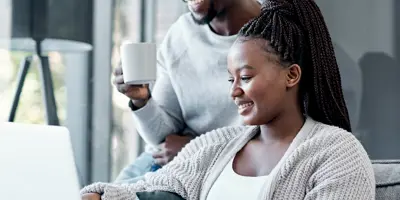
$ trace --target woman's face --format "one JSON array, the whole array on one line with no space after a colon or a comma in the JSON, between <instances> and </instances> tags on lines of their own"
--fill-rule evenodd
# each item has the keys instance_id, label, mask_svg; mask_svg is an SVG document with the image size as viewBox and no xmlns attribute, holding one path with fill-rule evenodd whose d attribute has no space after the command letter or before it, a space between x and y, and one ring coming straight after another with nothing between
<instances>
[{"instance_id":1,"label":"woman's face","mask_svg":"<svg viewBox=\"0 0 400 200\"><path fill-rule=\"evenodd\" d=\"M289 67L285 67L280 64L278 56L264 50L262 45L268 44L266 40L258 39L252 39L252 40L236 42L232 47L228 56L228 70L230 74L230 82L232 82L231 91L231 95L237 106L239 114L243 117L245 123L249 125L259 125L266 124L277 117L284 110L289 98L295 98L295 95L289 95L291 90L298 82L301 73L298 65L293 65ZM297 69L292 69L293 66Z\"/></svg>"}]
</instances>

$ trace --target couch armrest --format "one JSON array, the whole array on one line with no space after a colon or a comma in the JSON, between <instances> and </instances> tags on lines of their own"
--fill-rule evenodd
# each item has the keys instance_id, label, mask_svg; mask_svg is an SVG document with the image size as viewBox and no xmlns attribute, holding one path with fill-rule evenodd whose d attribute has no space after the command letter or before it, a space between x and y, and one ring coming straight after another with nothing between
<instances>
[{"instance_id":1,"label":"couch armrest","mask_svg":"<svg viewBox=\"0 0 400 200\"><path fill-rule=\"evenodd\" d=\"M373 160L372 162L375 175L376 183L376 200L395 200L400 199L400 160Z\"/></svg>"}]
</instances>

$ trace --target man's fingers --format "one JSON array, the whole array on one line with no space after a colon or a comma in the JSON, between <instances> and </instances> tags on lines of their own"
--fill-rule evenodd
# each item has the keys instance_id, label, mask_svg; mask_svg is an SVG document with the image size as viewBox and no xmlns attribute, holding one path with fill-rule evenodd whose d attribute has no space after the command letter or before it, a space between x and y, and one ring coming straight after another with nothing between
<instances>
[{"instance_id":1,"label":"man's fingers","mask_svg":"<svg viewBox=\"0 0 400 200\"><path fill-rule=\"evenodd\" d=\"M181 137L175 134L170 134L172 135L168 135L165 139L166 142L170 142L176 139L179 139Z\"/></svg>"},{"instance_id":2,"label":"man's fingers","mask_svg":"<svg viewBox=\"0 0 400 200\"><path fill-rule=\"evenodd\" d=\"M121 93L125 94L128 90L129 86L129 85L124 84L120 84L116 86L118 91Z\"/></svg>"},{"instance_id":3,"label":"man's fingers","mask_svg":"<svg viewBox=\"0 0 400 200\"><path fill-rule=\"evenodd\" d=\"M167 164L167 162L168 164L167 159L163 158L158 158L156 159L155 160L155 164L160 165L158 166L163 166Z\"/></svg>"},{"instance_id":4,"label":"man's fingers","mask_svg":"<svg viewBox=\"0 0 400 200\"><path fill-rule=\"evenodd\" d=\"M152 154L154 155L152 155L154 159L156 159L163 158L165 155L166 154L162 151L158 152Z\"/></svg>"},{"instance_id":5,"label":"man's fingers","mask_svg":"<svg viewBox=\"0 0 400 200\"><path fill-rule=\"evenodd\" d=\"M114 75L117 76L124 74L123 73L122 67L120 65L118 68L117 66L114 70Z\"/></svg>"},{"instance_id":6,"label":"man's fingers","mask_svg":"<svg viewBox=\"0 0 400 200\"><path fill-rule=\"evenodd\" d=\"M141 100L148 100L149 96L149 93L147 89L139 87L134 87L130 85L129 85L126 91L125 90L125 95L126 95L132 99Z\"/></svg>"},{"instance_id":7,"label":"man's fingers","mask_svg":"<svg viewBox=\"0 0 400 200\"><path fill-rule=\"evenodd\" d=\"M146 90L142 88L134 87L132 85L124 84L116 84L116 87L119 92L129 96L130 98L135 99L143 99L147 96L147 92Z\"/></svg>"},{"instance_id":8,"label":"man's fingers","mask_svg":"<svg viewBox=\"0 0 400 200\"><path fill-rule=\"evenodd\" d=\"M147 88L150 86L147 84L131 84L132 87L137 88Z\"/></svg>"},{"instance_id":9,"label":"man's fingers","mask_svg":"<svg viewBox=\"0 0 400 200\"><path fill-rule=\"evenodd\" d=\"M124 79L122 75L118 75L120 76L115 76L114 81L113 81L115 85L122 84L124 84Z\"/></svg>"},{"instance_id":10,"label":"man's fingers","mask_svg":"<svg viewBox=\"0 0 400 200\"><path fill-rule=\"evenodd\" d=\"M166 146L166 142L164 142L158 145L159 149L161 149L161 151L165 150Z\"/></svg>"}]
</instances>

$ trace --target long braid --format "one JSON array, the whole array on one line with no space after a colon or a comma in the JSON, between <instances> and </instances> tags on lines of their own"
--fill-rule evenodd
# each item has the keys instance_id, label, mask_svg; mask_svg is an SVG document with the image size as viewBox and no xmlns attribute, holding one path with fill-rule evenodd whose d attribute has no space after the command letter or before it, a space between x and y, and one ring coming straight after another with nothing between
<instances>
[{"instance_id":1,"label":"long braid","mask_svg":"<svg viewBox=\"0 0 400 200\"><path fill-rule=\"evenodd\" d=\"M300 88L301 99L304 104L303 111L308 115L318 121L328 124L340 127L351 132L351 127L347 108L344 99L341 84L340 75L330 35L320 10L313 0L267 0L263 5L260 16L252 20L243 27L238 35L244 38L261 38L269 41L269 44L280 57L283 62L296 63L301 66L303 73Z\"/></svg>"}]
</instances>

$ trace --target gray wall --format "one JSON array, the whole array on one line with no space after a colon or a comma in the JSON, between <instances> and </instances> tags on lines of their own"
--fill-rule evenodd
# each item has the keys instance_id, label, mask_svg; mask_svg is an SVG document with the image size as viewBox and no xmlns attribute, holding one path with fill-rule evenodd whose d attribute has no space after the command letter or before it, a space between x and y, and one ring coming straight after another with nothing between
<instances>
[{"instance_id":1,"label":"gray wall","mask_svg":"<svg viewBox=\"0 0 400 200\"><path fill-rule=\"evenodd\" d=\"M335 44L335 49L341 73L345 97L349 110L355 135L360 139L370 155L374 159L400 159L400 105L400 90L396 84L399 80L400 68L398 61L399 52L397 52L399 41L396 40L399 35L398 19L396 9L400 3L395 0L337 0L333 1L321 0L316 0L322 11Z\"/></svg>"}]
</instances>

